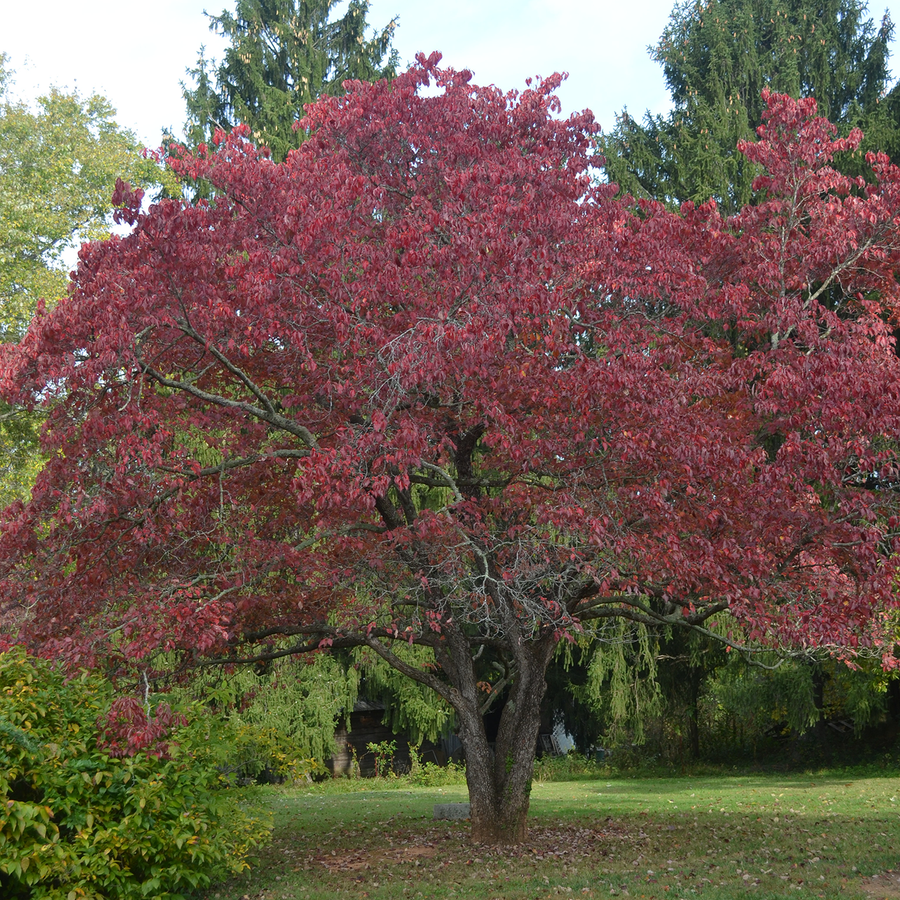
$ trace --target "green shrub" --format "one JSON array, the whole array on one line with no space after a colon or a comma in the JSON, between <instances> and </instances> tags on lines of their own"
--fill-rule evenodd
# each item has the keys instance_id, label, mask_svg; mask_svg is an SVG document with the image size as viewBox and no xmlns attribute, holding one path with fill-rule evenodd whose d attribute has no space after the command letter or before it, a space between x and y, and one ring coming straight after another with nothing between
<instances>
[{"instance_id":1,"label":"green shrub","mask_svg":"<svg viewBox=\"0 0 900 900\"><path fill-rule=\"evenodd\" d=\"M535 760L533 780L540 783L585 780L590 780L609 776L609 765L593 756L588 756L572 751L563 756L544 756Z\"/></svg>"},{"instance_id":2,"label":"green shrub","mask_svg":"<svg viewBox=\"0 0 900 900\"><path fill-rule=\"evenodd\" d=\"M395 739L394 741L371 742L366 745L367 751L373 755L375 759L375 773L376 777L384 778L393 775L394 758L397 752L397 743Z\"/></svg>"},{"instance_id":3,"label":"green shrub","mask_svg":"<svg viewBox=\"0 0 900 900\"><path fill-rule=\"evenodd\" d=\"M413 783L424 786L443 786L465 784L465 763L450 762L443 766L428 762L422 762L418 748L410 744L410 757L411 763L408 777Z\"/></svg>"},{"instance_id":4,"label":"green shrub","mask_svg":"<svg viewBox=\"0 0 900 900\"><path fill-rule=\"evenodd\" d=\"M433 763L425 762L418 772L409 776L411 781L417 785L438 787L443 786L462 785L466 784L465 763L451 762L443 766Z\"/></svg>"},{"instance_id":5,"label":"green shrub","mask_svg":"<svg viewBox=\"0 0 900 900\"><path fill-rule=\"evenodd\" d=\"M239 784L280 782L323 777L329 774L327 768L317 759L305 757L304 750L292 735L286 735L277 728L243 723L229 718L228 727L229 739L224 743L228 749L219 766L219 770L224 774L234 774Z\"/></svg>"},{"instance_id":6,"label":"green shrub","mask_svg":"<svg viewBox=\"0 0 900 900\"><path fill-rule=\"evenodd\" d=\"M150 716L137 702L115 701L105 680L85 674L69 681L48 663L27 657L20 649L0 654L0 895L6 900L174 900L246 866L248 853L266 839L269 828L239 802L235 790L227 790L217 770L217 737L209 718L188 723L162 705Z\"/></svg>"}]
</instances>

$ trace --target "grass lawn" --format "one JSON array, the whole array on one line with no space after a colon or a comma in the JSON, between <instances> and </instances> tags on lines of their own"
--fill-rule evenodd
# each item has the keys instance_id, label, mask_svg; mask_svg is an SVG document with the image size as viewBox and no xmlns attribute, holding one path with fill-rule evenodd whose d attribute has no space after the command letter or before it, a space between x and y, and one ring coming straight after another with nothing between
<instances>
[{"instance_id":1,"label":"grass lawn","mask_svg":"<svg viewBox=\"0 0 900 900\"><path fill-rule=\"evenodd\" d=\"M432 820L433 804L466 800L465 787L419 787L402 780L335 783L323 786L263 789L263 795L276 817L274 837L249 875L210 891L204 900L294 900L298 898L503 898L614 897L724 900L734 898L900 898L900 884L885 873L900 868L900 777L857 777L830 773L818 775L687 776L668 778L611 778L593 781L534 783L528 842L508 850L470 844L466 824Z\"/></svg>"}]
</instances>

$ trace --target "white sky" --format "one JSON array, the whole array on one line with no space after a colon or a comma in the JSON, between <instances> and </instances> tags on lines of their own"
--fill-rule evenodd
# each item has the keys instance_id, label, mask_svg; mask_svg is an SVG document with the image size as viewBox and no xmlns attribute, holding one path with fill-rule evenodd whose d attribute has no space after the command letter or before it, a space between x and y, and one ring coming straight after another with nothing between
<instances>
[{"instance_id":1,"label":"white sky","mask_svg":"<svg viewBox=\"0 0 900 900\"><path fill-rule=\"evenodd\" d=\"M615 114L627 105L631 113L664 112L668 99L660 67L648 59L646 47L659 39L675 0L436 0L370 0L369 24L380 26L399 15L394 44L404 62L411 61L417 51L441 50L446 65L474 70L476 83L493 83L504 90L523 87L526 77L568 70L570 77L559 92L565 113L589 107L605 130L614 126ZM0 50L9 54L16 73L16 92L27 99L52 84L106 95L119 112L119 124L132 129L148 146L157 146L164 126L179 134L185 117L179 82L185 78L185 69L194 64L201 43L215 56L218 38L209 32L204 7L217 14L233 0L156 0L152 5L124 0L46 0L33 6L20 0L5 0L0 27ZM878 21L886 8L900 24L900 0L870 2L872 17ZM900 71L900 46L895 39L895 71Z\"/></svg>"}]
</instances>

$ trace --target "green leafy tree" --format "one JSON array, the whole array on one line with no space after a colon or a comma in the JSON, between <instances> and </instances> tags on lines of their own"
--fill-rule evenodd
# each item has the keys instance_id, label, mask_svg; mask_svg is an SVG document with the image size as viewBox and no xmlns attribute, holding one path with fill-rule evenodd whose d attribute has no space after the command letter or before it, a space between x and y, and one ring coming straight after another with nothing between
<instances>
[{"instance_id":1,"label":"green leafy tree","mask_svg":"<svg viewBox=\"0 0 900 900\"><path fill-rule=\"evenodd\" d=\"M235 12L224 11L218 16L210 16L210 28L230 42L221 63L212 63L201 51L196 68L188 70L194 87L182 86L187 108L187 139L195 144L209 139L216 128L227 130L239 123L249 124L254 142L269 147L276 162L284 159L303 140L295 125L303 115L303 106L322 94L337 95L343 92L343 82L349 79L370 81L395 75L397 56L390 48L396 19L370 37L366 37L368 0L352 0L343 17L330 19L338 0L237 0Z\"/></svg>"},{"instance_id":2,"label":"green leafy tree","mask_svg":"<svg viewBox=\"0 0 900 900\"><path fill-rule=\"evenodd\" d=\"M5 342L17 340L27 327L39 297L52 301L64 295L68 277L65 254L82 242L106 237L110 229L111 197L118 177L142 188L159 181L163 174L153 161L145 158L136 136L118 126L112 105L98 94L87 97L53 88L32 105L11 97L7 56L0 54L0 300L0 338Z\"/></svg>"},{"instance_id":3,"label":"green leafy tree","mask_svg":"<svg viewBox=\"0 0 900 900\"><path fill-rule=\"evenodd\" d=\"M12 75L6 54L0 53L0 344L16 343L25 331L40 298L52 303L65 295L72 252L84 241L100 239L110 233L111 197L118 177L144 187L166 178L174 183L151 159L146 159L135 136L117 125L113 106L99 94L87 97L53 88L32 105L12 96ZM40 464L36 443L37 419L0 402L0 507L26 492Z\"/></svg>"},{"instance_id":4,"label":"green leafy tree","mask_svg":"<svg viewBox=\"0 0 900 900\"><path fill-rule=\"evenodd\" d=\"M844 134L857 125L866 133L868 143L860 149L900 150L900 98L884 96L889 83L888 58L893 26L887 13L878 27L868 17L866 3L858 0L690 0L675 7L667 27L650 55L663 66L673 108L667 116L646 114L642 123L623 111L614 130L603 142L608 178L633 195L663 200L672 204L714 198L729 214L750 201L757 166L737 151L738 141L754 137L765 107L761 94L765 87L797 97L815 96L820 114L830 118ZM840 164L845 171L861 167L863 153Z\"/></svg>"}]
</instances>

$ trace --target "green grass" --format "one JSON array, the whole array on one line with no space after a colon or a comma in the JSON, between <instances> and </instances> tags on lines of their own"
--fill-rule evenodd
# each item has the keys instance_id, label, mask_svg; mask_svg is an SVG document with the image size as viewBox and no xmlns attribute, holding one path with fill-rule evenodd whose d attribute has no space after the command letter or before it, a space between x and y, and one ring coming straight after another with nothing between
<instances>
[{"instance_id":1,"label":"green grass","mask_svg":"<svg viewBox=\"0 0 900 900\"><path fill-rule=\"evenodd\" d=\"M258 864L247 876L209 892L204 900L294 900L298 898L501 898L510 900L565 897L702 898L720 900L752 897L768 900L797 897L845 898L900 897L900 893L874 893L866 877L900 867L900 782L899 778L823 774L650 778L611 778L592 781L534 783L528 842L516 848L498 849L471 844L465 823L434 822L431 814L434 803L466 800L464 786L419 787L400 780L343 784L305 789L264 789L277 823L271 844L263 850Z\"/></svg>"}]
</instances>

